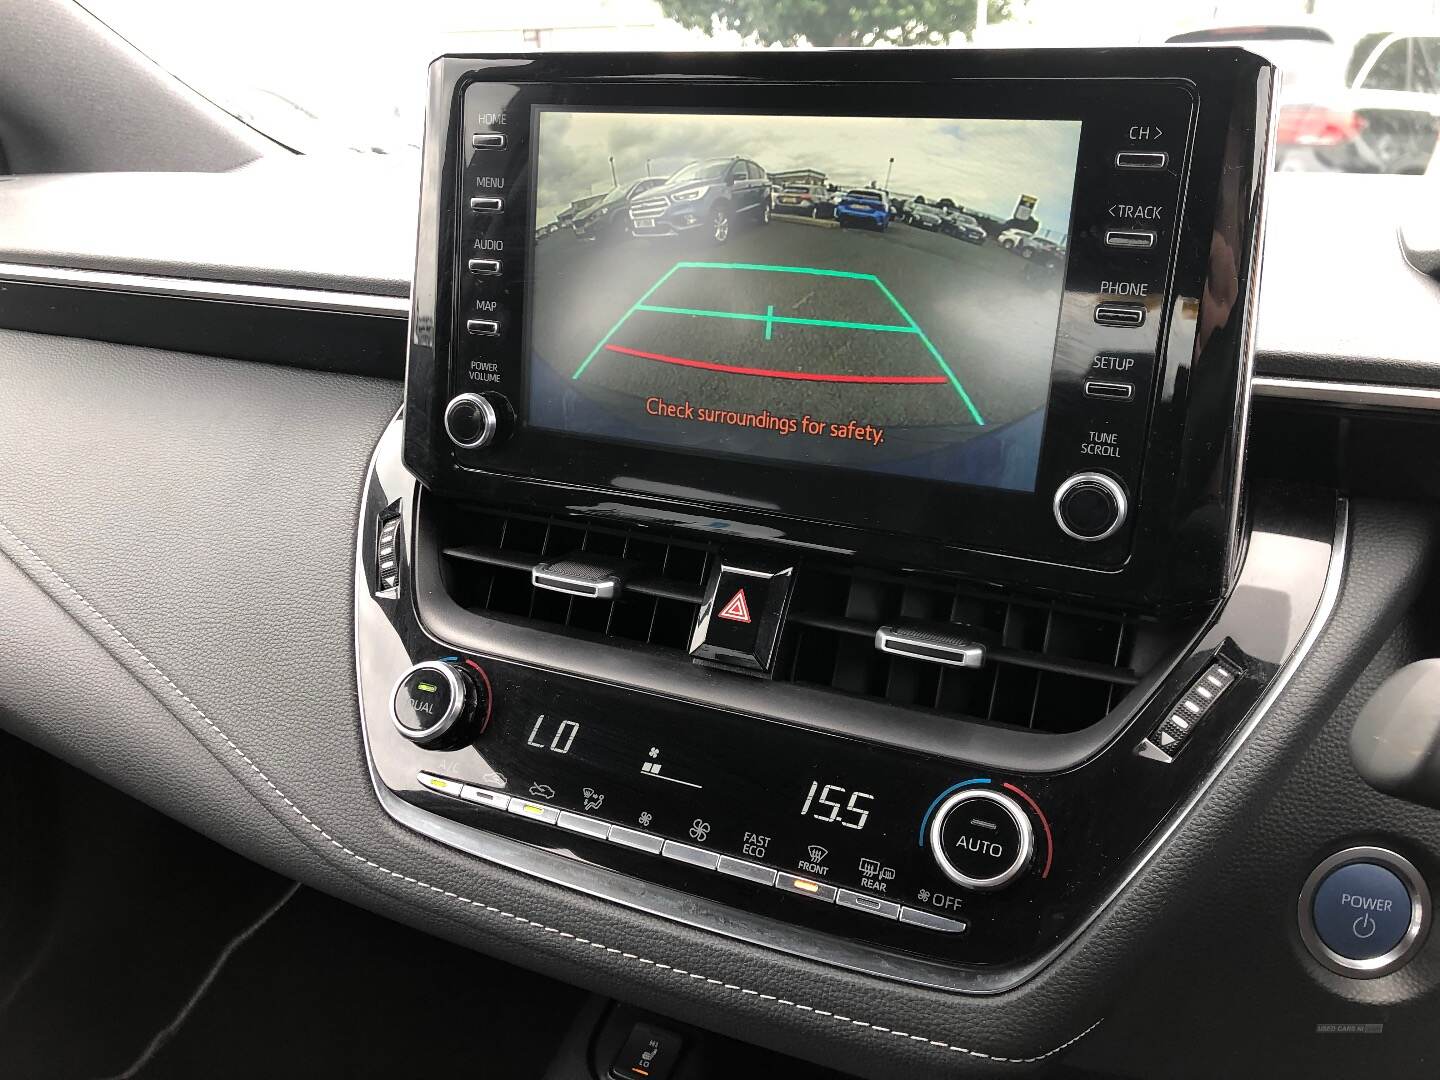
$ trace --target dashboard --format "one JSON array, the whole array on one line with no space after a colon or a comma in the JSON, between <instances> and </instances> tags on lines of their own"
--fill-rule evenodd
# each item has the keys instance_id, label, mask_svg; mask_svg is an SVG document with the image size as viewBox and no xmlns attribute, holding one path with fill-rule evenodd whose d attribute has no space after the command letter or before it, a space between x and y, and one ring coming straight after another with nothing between
<instances>
[{"instance_id":1,"label":"dashboard","mask_svg":"<svg viewBox=\"0 0 1440 1080\"><path fill-rule=\"evenodd\" d=\"M402 822L566 884L842 966L953 989L990 992L1015 986L1066 945L1133 871L1171 815L1203 786L1296 641L1239 647L1217 607L1239 567L1238 463L1244 442L1249 328L1272 69L1234 54L1196 55L1183 72L1138 55L1071 78L1087 60L1057 53L1050 80L992 58L972 70L941 57L890 84L885 61L630 58L627 71L577 57L436 61L416 275L401 463L421 484L392 486L394 439L382 439L362 520L357 583L357 654L368 745L383 798ZM976 188L1017 189L1016 218L1043 212L1064 240L1040 261L893 222L887 191L839 193L829 214L784 222L770 176L843 170L848 140L861 136L923 155L913 175L965 166ZM572 205L580 146L604 160L691 159L658 184L641 183L613 213L629 219L596 236L548 230L550 207ZM1336 529L1333 513L1308 532L1264 533L1253 559L1311 564L1291 604L1318 606ZM479 613L504 624L553 626L576 655L556 665L522 647L494 649ZM643 643L655 670L630 683L622 651ZM930 116L937 101L963 102L965 115Z\"/></svg>"},{"instance_id":2,"label":"dashboard","mask_svg":"<svg viewBox=\"0 0 1440 1080\"><path fill-rule=\"evenodd\" d=\"M1345 738L1371 691L1433 640L1422 610L1433 537L1435 372L1417 328L1433 315L1437 286L1381 237L1317 251L1301 195L1269 170L1274 68L1237 49L985 53L445 56L431 66L418 215L392 227L385 264L290 277L214 252L209 280L185 242L129 260L86 253L46 266L42 213L0 249L0 322L13 383L4 448L17 469L0 514L0 565L28 634L0 652L19 671L42 646L112 685L124 719L96 695L1 682L5 725L282 872L488 953L862 1076L993 1074L1042 1065L1114 1075L1257 1075L1302 1064L1314 1076L1427 1054L1438 963L1429 944L1434 814L1352 765ZM1010 213L992 233L964 208L896 195L958 175ZM5 184L0 223L21 215L27 188L72 206L83 180ZM1350 244L1377 270L1317 320ZM309 252L339 224L318 220L292 229ZM99 418L87 441L44 404ZM1372 330L1365 297L1396 312Z\"/></svg>"}]
</instances>

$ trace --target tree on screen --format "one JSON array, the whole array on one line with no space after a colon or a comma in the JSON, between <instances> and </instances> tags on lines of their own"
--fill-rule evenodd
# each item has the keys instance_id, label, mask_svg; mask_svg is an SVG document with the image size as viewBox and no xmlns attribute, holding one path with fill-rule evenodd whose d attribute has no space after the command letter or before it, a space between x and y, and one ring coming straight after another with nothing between
<instances>
[{"instance_id":1,"label":"tree on screen","mask_svg":"<svg viewBox=\"0 0 1440 1080\"><path fill-rule=\"evenodd\" d=\"M868 46L882 43L896 46L945 44L956 33L968 33L976 27L977 0L771 0L659 0L664 14L688 28L711 33L717 30L731 30L765 45ZM1011 0L988 0L988 18L996 22L1008 14Z\"/></svg>"}]
</instances>

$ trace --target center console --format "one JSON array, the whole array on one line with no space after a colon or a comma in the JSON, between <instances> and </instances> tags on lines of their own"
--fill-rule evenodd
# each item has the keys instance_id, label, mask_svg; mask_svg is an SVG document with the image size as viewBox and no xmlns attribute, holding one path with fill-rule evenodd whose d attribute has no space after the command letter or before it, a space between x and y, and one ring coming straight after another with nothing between
<instances>
[{"instance_id":1,"label":"center console","mask_svg":"<svg viewBox=\"0 0 1440 1080\"><path fill-rule=\"evenodd\" d=\"M1066 945L1140 866L1256 723L1332 590L1344 511L1287 497L1246 519L1240 481L1273 68L1238 50L1185 50L444 57L432 66L405 410L377 449L365 495L356 564L357 655L366 742L381 803L402 823L489 860L667 918L851 968L951 989L990 992L1016 984ZM1294 616L1254 631L1256 607L1281 597Z\"/></svg>"}]
</instances>

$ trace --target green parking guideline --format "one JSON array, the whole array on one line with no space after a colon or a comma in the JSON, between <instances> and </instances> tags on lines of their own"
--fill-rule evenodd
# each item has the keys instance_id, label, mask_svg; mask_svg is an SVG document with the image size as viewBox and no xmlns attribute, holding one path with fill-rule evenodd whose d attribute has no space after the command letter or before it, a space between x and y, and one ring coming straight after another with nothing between
<instances>
[{"instance_id":1,"label":"green parking guideline","mask_svg":"<svg viewBox=\"0 0 1440 1080\"><path fill-rule=\"evenodd\" d=\"M765 324L765 339L771 341L773 326L777 324L847 329L908 334L916 336L933 358L977 425L985 426L984 420L958 378L933 343L887 286L874 274L810 267L761 264L682 261L671 267L632 305L599 341L572 375L572 379L579 379L589 365L628 319L638 311L761 322ZM878 287L903 320L904 324L882 324L777 316L771 304L763 314L649 305L647 301L680 269L710 269L785 273L868 281Z\"/></svg>"}]
</instances>

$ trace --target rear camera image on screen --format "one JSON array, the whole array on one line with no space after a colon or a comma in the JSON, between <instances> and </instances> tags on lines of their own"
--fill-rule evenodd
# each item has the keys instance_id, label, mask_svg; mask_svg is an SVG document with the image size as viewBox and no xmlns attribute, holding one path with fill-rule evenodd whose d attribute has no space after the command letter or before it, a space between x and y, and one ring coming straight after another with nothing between
<instances>
[{"instance_id":1,"label":"rear camera image on screen","mask_svg":"<svg viewBox=\"0 0 1440 1080\"><path fill-rule=\"evenodd\" d=\"M539 428L716 454L834 466L1024 491L1034 490L1062 294L1080 125L1078 121L882 118L541 110L536 115L535 226L530 302L529 421Z\"/></svg>"}]
</instances>

